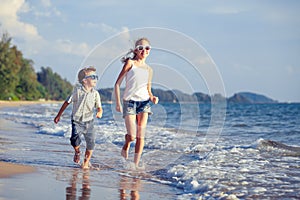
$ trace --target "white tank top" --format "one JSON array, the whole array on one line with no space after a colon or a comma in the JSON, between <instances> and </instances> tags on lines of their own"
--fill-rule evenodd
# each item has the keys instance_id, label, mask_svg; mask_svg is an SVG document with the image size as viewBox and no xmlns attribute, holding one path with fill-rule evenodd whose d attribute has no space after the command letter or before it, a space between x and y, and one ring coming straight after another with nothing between
<instances>
[{"instance_id":1,"label":"white tank top","mask_svg":"<svg viewBox=\"0 0 300 200\"><path fill-rule=\"evenodd\" d=\"M126 77L126 84L123 99L127 101L129 100L138 101L144 101L148 100L150 96L149 95L147 88L148 81L149 77L149 66L146 66L148 65L138 67L133 65L131 69L127 72Z\"/></svg>"}]
</instances>

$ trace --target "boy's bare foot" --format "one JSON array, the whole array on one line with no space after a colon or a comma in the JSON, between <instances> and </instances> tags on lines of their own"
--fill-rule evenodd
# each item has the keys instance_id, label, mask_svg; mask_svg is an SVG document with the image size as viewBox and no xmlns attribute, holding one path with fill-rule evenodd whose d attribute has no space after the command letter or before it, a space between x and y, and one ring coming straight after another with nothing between
<instances>
[{"instance_id":1,"label":"boy's bare foot","mask_svg":"<svg viewBox=\"0 0 300 200\"><path fill-rule=\"evenodd\" d=\"M83 164L82 165L82 169L90 169L91 165L92 164L88 161L84 160Z\"/></svg>"},{"instance_id":2,"label":"boy's bare foot","mask_svg":"<svg viewBox=\"0 0 300 200\"><path fill-rule=\"evenodd\" d=\"M75 151L75 152L74 156L73 161L78 164L80 163L80 151Z\"/></svg>"},{"instance_id":3,"label":"boy's bare foot","mask_svg":"<svg viewBox=\"0 0 300 200\"><path fill-rule=\"evenodd\" d=\"M128 159L128 150L126 150L122 149L121 154L121 156L125 158L126 159Z\"/></svg>"},{"instance_id":4,"label":"boy's bare foot","mask_svg":"<svg viewBox=\"0 0 300 200\"><path fill-rule=\"evenodd\" d=\"M85 165L82 165L82 169L86 170L89 169L90 169L90 167Z\"/></svg>"}]
</instances>

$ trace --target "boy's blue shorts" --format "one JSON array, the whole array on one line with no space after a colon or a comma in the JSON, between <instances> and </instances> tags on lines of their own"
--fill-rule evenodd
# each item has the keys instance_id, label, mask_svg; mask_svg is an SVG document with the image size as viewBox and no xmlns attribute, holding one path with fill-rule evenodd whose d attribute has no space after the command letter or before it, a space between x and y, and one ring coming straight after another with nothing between
<instances>
[{"instance_id":1,"label":"boy's blue shorts","mask_svg":"<svg viewBox=\"0 0 300 200\"><path fill-rule=\"evenodd\" d=\"M93 120L86 122L78 122L73 120L71 121L72 125L72 132L70 140L73 147L79 146L81 143L81 136L83 133L86 143L86 149L89 150L93 150L95 146L95 139L94 124L94 120Z\"/></svg>"}]
</instances>

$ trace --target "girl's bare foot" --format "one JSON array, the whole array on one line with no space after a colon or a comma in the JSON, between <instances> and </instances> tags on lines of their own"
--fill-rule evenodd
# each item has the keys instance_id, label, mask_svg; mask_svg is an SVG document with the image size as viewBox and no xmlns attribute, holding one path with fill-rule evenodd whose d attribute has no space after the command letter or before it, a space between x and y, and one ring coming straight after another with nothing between
<instances>
[{"instance_id":1,"label":"girl's bare foot","mask_svg":"<svg viewBox=\"0 0 300 200\"><path fill-rule=\"evenodd\" d=\"M126 150L125 151L122 147L121 156L124 157L126 159L128 159L128 149Z\"/></svg>"}]
</instances>

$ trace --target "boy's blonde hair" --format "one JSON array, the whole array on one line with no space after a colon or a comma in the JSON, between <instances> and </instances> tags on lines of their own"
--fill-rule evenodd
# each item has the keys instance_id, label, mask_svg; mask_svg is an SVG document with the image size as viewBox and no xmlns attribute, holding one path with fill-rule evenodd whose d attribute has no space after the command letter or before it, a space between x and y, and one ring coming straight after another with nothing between
<instances>
[{"instance_id":1,"label":"boy's blonde hair","mask_svg":"<svg viewBox=\"0 0 300 200\"><path fill-rule=\"evenodd\" d=\"M92 66L90 66L85 68L84 68L79 71L78 74L78 79L79 83L82 83L83 79L87 76L88 73L92 71L95 72L96 70L96 68Z\"/></svg>"}]
</instances>

